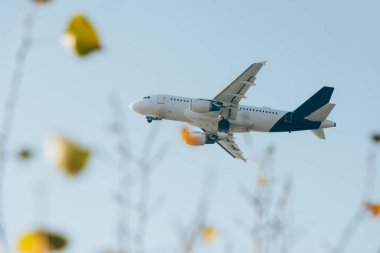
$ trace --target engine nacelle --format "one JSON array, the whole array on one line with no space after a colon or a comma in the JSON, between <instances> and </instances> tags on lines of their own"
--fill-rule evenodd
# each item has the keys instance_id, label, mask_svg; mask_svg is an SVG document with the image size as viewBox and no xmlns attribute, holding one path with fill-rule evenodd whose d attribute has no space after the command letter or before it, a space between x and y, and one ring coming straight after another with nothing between
<instances>
[{"instance_id":1,"label":"engine nacelle","mask_svg":"<svg viewBox=\"0 0 380 253\"><path fill-rule=\"evenodd\" d=\"M216 140L210 136L206 135L205 133L195 132L190 132L187 128L183 127L181 132L181 136L185 143L189 145L196 146L201 146L207 144L214 144Z\"/></svg>"},{"instance_id":2,"label":"engine nacelle","mask_svg":"<svg viewBox=\"0 0 380 253\"><path fill-rule=\"evenodd\" d=\"M221 102L209 100L201 99L192 99L192 100L190 108L191 111L199 113L204 113L211 112L220 111L223 105Z\"/></svg>"}]
</instances>

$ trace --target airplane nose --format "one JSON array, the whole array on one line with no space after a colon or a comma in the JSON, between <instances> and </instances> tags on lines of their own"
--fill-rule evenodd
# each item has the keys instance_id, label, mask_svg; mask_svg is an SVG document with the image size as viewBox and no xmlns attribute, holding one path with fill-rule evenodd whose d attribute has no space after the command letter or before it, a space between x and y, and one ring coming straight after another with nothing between
<instances>
[{"instance_id":1,"label":"airplane nose","mask_svg":"<svg viewBox=\"0 0 380 253\"><path fill-rule=\"evenodd\" d=\"M142 106L141 100L137 100L139 101L136 101L130 104L129 107L131 110L137 113L142 114L143 109Z\"/></svg>"},{"instance_id":2,"label":"airplane nose","mask_svg":"<svg viewBox=\"0 0 380 253\"><path fill-rule=\"evenodd\" d=\"M135 111L136 111L137 103L137 101L134 102L129 105L130 110Z\"/></svg>"}]
</instances>

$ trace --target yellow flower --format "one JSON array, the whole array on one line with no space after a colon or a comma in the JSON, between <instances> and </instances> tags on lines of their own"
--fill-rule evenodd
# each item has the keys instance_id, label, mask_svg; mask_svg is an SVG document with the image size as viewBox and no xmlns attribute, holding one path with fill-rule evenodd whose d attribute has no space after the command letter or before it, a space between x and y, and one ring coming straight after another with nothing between
<instances>
[{"instance_id":1,"label":"yellow flower","mask_svg":"<svg viewBox=\"0 0 380 253\"><path fill-rule=\"evenodd\" d=\"M95 29L88 19L81 15L75 15L71 20L67 28L62 40L63 45L74 51L78 56L83 57L97 50L101 49L101 45L100 40L97 33Z\"/></svg>"},{"instance_id":2,"label":"yellow flower","mask_svg":"<svg viewBox=\"0 0 380 253\"><path fill-rule=\"evenodd\" d=\"M263 176L259 176L257 179L257 181L258 185L262 187L266 186L267 182L266 178Z\"/></svg>"},{"instance_id":3,"label":"yellow flower","mask_svg":"<svg viewBox=\"0 0 380 253\"><path fill-rule=\"evenodd\" d=\"M367 207L368 211L375 217L379 217L380 215L380 203L368 203L366 207Z\"/></svg>"},{"instance_id":4,"label":"yellow flower","mask_svg":"<svg viewBox=\"0 0 380 253\"><path fill-rule=\"evenodd\" d=\"M76 142L67 138L60 136L56 136L51 139L48 144L47 149L48 156L50 156L50 158L55 165L63 170L67 175L71 176L75 176L81 172L85 167L89 159L90 155L90 151Z\"/></svg>"},{"instance_id":5,"label":"yellow flower","mask_svg":"<svg viewBox=\"0 0 380 253\"><path fill-rule=\"evenodd\" d=\"M218 233L213 227L209 226L205 226L202 231L202 235L204 240L208 242L212 242L217 238L218 234Z\"/></svg>"},{"instance_id":6,"label":"yellow flower","mask_svg":"<svg viewBox=\"0 0 380 253\"><path fill-rule=\"evenodd\" d=\"M41 229L37 229L39 230L34 230L27 233L22 236L21 237L18 243L18 249L20 252L31 253L46 253L52 250L56 251L61 250L65 248L67 244L67 240L62 235Z\"/></svg>"}]
</instances>

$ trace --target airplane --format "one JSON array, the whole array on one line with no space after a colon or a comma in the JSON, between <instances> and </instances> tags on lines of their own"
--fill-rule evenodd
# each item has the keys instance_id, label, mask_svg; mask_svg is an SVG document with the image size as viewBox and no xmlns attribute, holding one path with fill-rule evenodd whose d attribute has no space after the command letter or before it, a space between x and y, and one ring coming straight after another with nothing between
<instances>
[{"instance_id":1,"label":"airplane","mask_svg":"<svg viewBox=\"0 0 380 253\"><path fill-rule=\"evenodd\" d=\"M319 139L325 139L324 128L336 127L336 123L326 119L336 104L329 102L333 92L334 88L325 86L306 101L293 111L278 110L267 107L260 107L240 105L240 101L244 98L247 92L251 86L255 85L256 76L266 62L259 62L253 64L247 69L222 91L212 99L204 99L167 95L154 95L146 96L130 104L130 109L135 112L144 115L149 123L155 120L160 120L164 119L185 122L191 125L202 129L202 132L190 132L186 129L183 130L182 134L186 143L192 145L198 146L217 143L221 147L233 157L245 161L246 159L236 143L234 137L234 133L241 133L253 131L266 132L289 132L307 130L311 130Z\"/></svg>"}]
</instances>

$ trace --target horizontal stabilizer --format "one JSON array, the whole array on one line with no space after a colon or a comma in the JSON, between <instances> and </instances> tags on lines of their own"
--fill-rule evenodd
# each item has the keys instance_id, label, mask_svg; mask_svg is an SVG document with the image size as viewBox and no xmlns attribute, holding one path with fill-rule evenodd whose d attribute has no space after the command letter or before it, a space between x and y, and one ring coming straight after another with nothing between
<instances>
[{"instance_id":1,"label":"horizontal stabilizer","mask_svg":"<svg viewBox=\"0 0 380 253\"><path fill-rule=\"evenodd\" d=\"M332 103L328 103L326 104L312 113L309 116L305 117L309 120L316 121L325 121L328 116L331 112L335 106L336 105Z\"/></svg>"},{"instance_id":2,"label":"horizontal stabilizer","mask_svg":"<svg viewBox=\"0 0 380 253\"><path fill-rule=\"evenodd\" d=\"M316 130L311 130L313 134L317 136L318 138L322 139L326 139L325 137L324 130L322 129L314 129Z\"/></svg>"}]
</instances>

